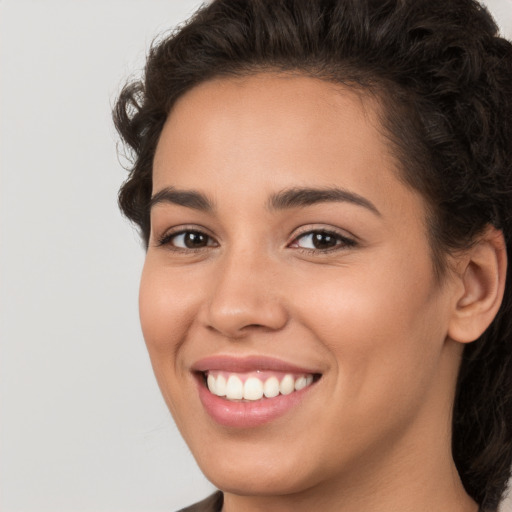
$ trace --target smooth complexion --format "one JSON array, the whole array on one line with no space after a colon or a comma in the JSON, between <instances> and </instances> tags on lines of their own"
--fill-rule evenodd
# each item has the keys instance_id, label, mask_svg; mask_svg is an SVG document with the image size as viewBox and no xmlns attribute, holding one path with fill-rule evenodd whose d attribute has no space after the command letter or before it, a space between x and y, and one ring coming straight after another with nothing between
<instances>
[{"instance_id":1,"label":"smooth complexion","mask_svg":"<svg viewBox=\"0 0 512 512\"><path fill-rule=\"evenodd\" d=\"M486 273L478 269L470 274L477 284L464 283L464 273L449 272L440 284L435 278L427 234L424 201L398 178L398 170L378 123L378 104L363 96L308 77L269 73L242 78L213 80L195 87L177 102L164 127L154 161L151 237L140 288L140 310L143 332L160 389L181 432L205 475L225 493L224 511L427 511L474 512L478 508L464 491L450 455L451 413L456 376L463 344L477 336L486 320L464 330L459 310L473 302L467 291L473 290L476 302L489 291L499 295L500 286L487 286ZM301 399L259 422L220 421L199 396L207 393L202 373L217 360L243 365L255 357L314 373L316 382L302 391ZM244 410L244 402L230 402L236 410Z\"/></svg>"}]
</instances>

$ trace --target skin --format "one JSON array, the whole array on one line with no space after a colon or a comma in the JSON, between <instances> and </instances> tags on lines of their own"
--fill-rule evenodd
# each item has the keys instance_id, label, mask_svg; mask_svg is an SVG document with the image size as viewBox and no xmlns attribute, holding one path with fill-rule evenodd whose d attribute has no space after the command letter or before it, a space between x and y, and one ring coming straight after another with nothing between
<instances>
[{"instance_id":1,"label":"skin","mask_svg":"<svg viewBox=\"0 0 512 512\"><path fill-rule=\"evenodd\" d=\"M224 511L417 511L476 512L477 506L463 489L451 456L451 413L456 377L463 345L474 333L465 332L459 311L490 292L479 266L461 257L440 284L435 280L422 197L404 184L378 124L378 104L361 95L309 77L264 73L250 77L212 80L195 87L177 102L164 127L154 160L153 195L168 187L205 194L214 206L211 212L163 201L151 208L151 236L140 287L140 320L157 381L171 413L204 474L225 493ZM215 423L202 408L191 366L200 358L217 354L240 356L264 354L323 374L299 406L268 424L249 429L228 428ZM346 201L328 201L282 209L268 208L270 196L295 187L324 188L340 187L369 201L376 209ZM323 229L343 236L330 251L314 248L305 233ZM207 244L192 251L183 246L183 237L168 235L189 230L205 232Z\"/></svg>"}]
</instances>

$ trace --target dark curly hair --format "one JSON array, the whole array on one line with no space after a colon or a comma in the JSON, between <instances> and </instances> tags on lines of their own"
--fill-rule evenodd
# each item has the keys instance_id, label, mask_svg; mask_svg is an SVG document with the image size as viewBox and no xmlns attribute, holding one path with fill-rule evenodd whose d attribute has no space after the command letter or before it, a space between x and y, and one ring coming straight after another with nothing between
<instances>
[{"instance_id":1,"label":"dark curly hair","mask_svg":"<svg viewBox=\"0 0 512 512\"><path fill-rule=\"evenodd\" d=\"M114 122L133 159L129 177L120 190L119 201L123 213L138 225L146 246L150 235L149 205L152 189L152 161L162 128L176 100L196 85L214 77L247 75L263 71L297 72L344 85L375 95L383 105L382 127L400 166L401 178L425 197L429 211L429 229L434 265L440 280L446 267L446 255L455 250L469 247L489 224L504 231L508 255L512 255L512 44L498 35L496 24L484 7L474 0L217 0L203 7L186 23L166 37L154 43L147 60L144 79L125 85L114 108ZM479 340L466 346L458 379L453 418L453 457L467 492L486 510L495 511L507 486L512 462L512 281L508 273L504 300L496 319Z\"/></svg>"}]
</instances>

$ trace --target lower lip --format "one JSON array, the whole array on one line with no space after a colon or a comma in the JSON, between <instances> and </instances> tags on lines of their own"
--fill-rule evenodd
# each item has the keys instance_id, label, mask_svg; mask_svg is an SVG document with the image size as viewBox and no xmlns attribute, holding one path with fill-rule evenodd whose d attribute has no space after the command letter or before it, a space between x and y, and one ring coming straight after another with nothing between
<instances>
[{"instance_id":1,"label":"lower lip","mask_svg":"<svg viewBox=\"0 0 512 512\"><path fill-rule=\"evenodd\" d=\"M273 398L254 401L234 402L213 394L208 390L203 381L201 376L198 380L199 396L204 408L213 420L222 425L227 427L242 428L247 428L256 427L270 422L285 414L294 407L298 406L305 396L315 384L314 383L299 391L295 391L287 395L279 395Z\"/></svg>"}]
</instances>

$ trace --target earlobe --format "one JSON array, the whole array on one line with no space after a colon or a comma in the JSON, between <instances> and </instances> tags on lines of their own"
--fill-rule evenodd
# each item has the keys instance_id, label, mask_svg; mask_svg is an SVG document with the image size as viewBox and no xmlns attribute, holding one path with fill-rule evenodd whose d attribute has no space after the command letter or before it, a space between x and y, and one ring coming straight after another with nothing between
<instances>
[{"instance_id":1,"label":"earlobe","mask_svg":"<svg viewBox=\"0 0 512 512\"><path fill-rule=\"evenodd\" d=\"M479 338L491 323L499 310L503 297L507 267L507 258L505 240L501 231L490 225L474 246L469 249L461 260L462 267L460 274L460 279L462 283L462 291L457 298L450 324L448 334L451 339L463 343L471 342Z\"/></svg>"}]
</instances>

